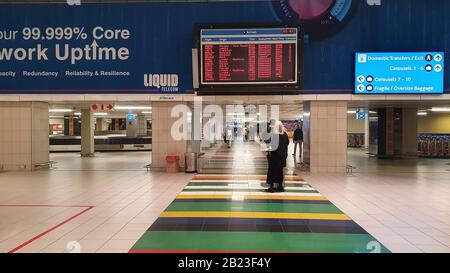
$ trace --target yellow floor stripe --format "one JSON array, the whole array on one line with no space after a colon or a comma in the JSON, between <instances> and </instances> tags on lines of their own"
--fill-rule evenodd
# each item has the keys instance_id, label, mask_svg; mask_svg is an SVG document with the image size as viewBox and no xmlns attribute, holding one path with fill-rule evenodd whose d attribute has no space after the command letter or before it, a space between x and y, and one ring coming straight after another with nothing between
<instances>
[{"instance_id":1,"label":"yellow floor stripe","mask_svg":"<svg viewBox=\"0 0 450 273\"><path fill-rule=\"evenodd\" d=\"M208 212L184 211L186 212L163 212L159 217L170 218L253 218L280 219L299 219L322 220L352 220L344 214L333 214L311 213L281 213L259 212L216 212L212 211Z\"/></svg>"},{"instance_id":2,"label":"yellow floor stripe","mask_svg":"<svg viewBox=\"0 0 450 273\"><path fill-rule=\"evenodd\" d=\"M266 200L264 199L271 200L328 200L328 199L322 196L291 196L269 195L246 195L242 198L244 199L259 200ZM231 199L233 195L179 195L175 198L178 199Z\"/></svg>"}]
</instances>

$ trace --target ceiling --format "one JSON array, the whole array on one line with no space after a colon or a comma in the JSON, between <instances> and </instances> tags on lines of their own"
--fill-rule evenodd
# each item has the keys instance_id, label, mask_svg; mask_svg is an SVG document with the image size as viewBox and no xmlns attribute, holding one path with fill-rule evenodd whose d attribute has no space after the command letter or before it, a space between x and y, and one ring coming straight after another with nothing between
<instances>
[{"instance_id":1,"label":"ceiling","mask_svg":"<svg viewBox=\"0 0 450 273\"><path fill-rule=\"evenodd\" d=\"M151 116L151 103L133 102L118 102L113 104L115 108L113 111L103 111L108 113L106 117L112 118L119 117L124 117L128 114L143 114L147 116ZM295 120L299 119L303 112L303 103L281 104L275 104L270 107L271 104L265 104L259 103L255 104L257 112L265 110L259 106L263 105L266 106L269 114L271 110L276 111L275 105L278 108L280 120ZM54 103L50 104L49 108L63 110L61 109L72 110L66 112L50 113L50 116L60 116L62 117L70 113L76 113L81 111L81 109L88 109L94 103L78 102L72 102L70 103ZM226 105L236 105L233 103L228 104L222 103L220 105L225 112ZM143 107L147 109L133 109L137 107ZM248 104L241 104L248 107ZM102 102L98 102L96 103L101 104ZM104 104L109 104L104 102L103 102ZM204 104L205 107L208 104ZM115 109L119 107L120 109Z\"/></svg>"},{"instance_id":2,"label":"ceiling","mask_svg":"<svg viewBox=\"0 0 450 273\"><path fill-rule=\"evenodd\" d=\"M101 118L124 118L128 114L140 114L146 116L147 118L151 118L151 113L152 111L150 103L139 103L127 102L125 103L111 103L115 108L111 111L103 111L99 110L94 112L94 116ZM50 111L54 110L62 112L49 112L49 116L54 118L72 114L76 115L80 114L81 109L89 109L93 103L88 103L90 104L84 102L80 103L60 103L50 104L49 107ZM108 102L103 104L109 104ZM101 102L97 104L102 104Z\"/></svg>"}]
</instances>

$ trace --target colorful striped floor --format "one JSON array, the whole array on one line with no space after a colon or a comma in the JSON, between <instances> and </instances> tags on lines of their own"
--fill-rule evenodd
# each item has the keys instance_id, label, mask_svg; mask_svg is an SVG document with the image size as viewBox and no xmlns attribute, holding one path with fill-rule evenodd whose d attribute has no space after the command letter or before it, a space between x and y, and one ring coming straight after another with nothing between
<instances>
[{"instance_id":1,"label":"colorful striped floor","mask_svg":"<svg viewBox=\"0 0 450 273\"><path fill-rule=\"evenodd\" d=\"M246 252L265 253L280 252L284 253L313 252L323 252L368 253L379 247L379 252L389 252L389 250L380 244L369 234L312 187L297 176L286 176L286 193L265 194L265 175L196 175L184 189L129 251L133 253L218 253L242 253Z\"/></svg>"}]
</instances>

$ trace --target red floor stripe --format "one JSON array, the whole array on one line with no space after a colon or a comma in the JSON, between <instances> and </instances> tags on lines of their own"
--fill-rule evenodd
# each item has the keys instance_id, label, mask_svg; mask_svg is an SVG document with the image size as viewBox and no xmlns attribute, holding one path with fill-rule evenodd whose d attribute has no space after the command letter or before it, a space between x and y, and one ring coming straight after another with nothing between
<instances>
[{"instance_id":1,"label":"red floor stripe","mask_svg":"<svg viewBox=\"0 0 450 273\"><path fill-rule=\"evenodd\" d=\"M78 217L88 211L95 207L93 206L81 206L67 205L69 206L63 205L60 206L56 205L0 205L0 207L78 207L85 208L84 210L80 212L60 223L41 233L29 240L25 242L13 249L7 252L10 253L14 253L33 242L65 224Z\"/></svg>"}]
</instances>

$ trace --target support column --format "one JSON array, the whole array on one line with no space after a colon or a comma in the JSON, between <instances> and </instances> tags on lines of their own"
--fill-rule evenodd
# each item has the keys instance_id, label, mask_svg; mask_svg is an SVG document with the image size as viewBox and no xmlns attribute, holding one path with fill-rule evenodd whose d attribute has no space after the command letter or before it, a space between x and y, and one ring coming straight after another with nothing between
<instances>
[{"instance_id":1,"label":"support column","mask_svg":"<svg viewBox=\"0 0 450 273\"><path fill-rule=\"evenodd\" d=\"M364 123L364 147L367 152L369 149L369 145L370 139L369 134L370 136L369 123L369 112L370 112L369 110L365 118Z\"/></svg>"},{"instance_id":2,"label":"support column","mask_svg":"<svg viewBox=\"0 0 450 273\"><path fill-rule=\"evenodd\" d=\"M166 164L165 157L169 154L175 154L180 156L180 166L184 168L184 154L187 148L188 128L187 130L188 123L187 112L181 117L171 117L172 108L178 105L185 105L184 103L172 102L152 102L152 170L164 170ZM177 130L179 127L178 125L184 126L186 135L185 135L183 140L175 140L171 133L174 123Z\"/></svg>"},{"instance_id":3,"label":"support column","mask_svg":"<svg viewBox=\"0 0 450 273\"><path fill-rule=\"evenodd\" d=\"M199 155L201 152L201 134L202 126L201 122L203 106L201 99L196 99L193 104L189 104L191 111L190 116L189 114L187 122L190 129L190 135L191 137L190 146L187 147L187 151L193 152ZM225 123L225 115L224 117L224 125Z\"/></svg>"},{"instance_id":4,"label":"support column","mask_svg":"<svg viewBox=\"0 0 450 273\"><path fill-rule=\"evenodd\" d=\"M403 130L403 126L402 109L398 108L389 107L387 108L381 108L377 110L378 116L378 154L377 152L378 158L392 158L401 156L402 152Z\"/></svg>"},{"instance_id":5,"label":"support column","mask_svg":"<svg viewBox=\"0 0 450 273\"><path fill-rule=\"evenodd\" d=\"M127 118L126 131L126 136L129 138L136 138L138 135L139 131L138 118L137 120L136 116L134 120L128 120Z\"/></svg>"},{"instance_id":6,"label":"support column","mask_svg":"<svg viewBox=\"0 0 450 273\"><path fill-rule=\"evenodd\" d=\"M107 131L108 129L108 123L107 123L105 118L96 118L96 131Z\"/></svg>"},{"instance_id":7,"label":"support column","mask_svg":"<svg viewBox=\"0 0 450 273\"><path fill-rule=\"evenodd\" d=\"M418 147L418 142L417 138L418 130L418 118L417 114L418 110L417 108L402 108L402 130L403 128L402 137L402 157L408 158L413 157L411 158L417 157Z\"/></svg>"},{"instance_id":8,"label":"support column","mask_svg":"<svg viewBox=\"0 0 450 273\"><path fill-rule=\"evenodd\" d=\"M214 145L205 137L204 136L205 132L203 130L204 125L207 124L209 121L210 117L208 116L203 115L202 118L202 122L201 124L203 125L202 128L202 133L201 148L204 149L209 149Z\"/></svg>"},{"instance_id":9,"label":"support column","mask_svg":"<svg viewBox=\"0 0 450 273\"><path fill-rule=\"evenodd\" d=\"M37 164L44 163L49 161L49 147L48 126L49 122L48 103L36 102L0 102L0 170L13 171L29 171L34 170Z\"/></svg>"},{"instance_id":10,"label":"support column","mask_svg":"<svg viewBox=\"0 0 450 273\"><path fill-rule=\"evenodd\" d=\"M88 109L82 109L81 112L81 156L84 157L89 157L93 156L95 151L94 144L94 121L92 112Z\"/></svg>"},{"instance_id":11,"label":"support column","mask_svg":"<svg viewBox=\"0 0 450 273\"><path fill-rule=\"evenodd\" d=\"M139 137L146 136L147 134L147 121L145 115L140 114L137 116L138 128L138 135Z\"/></svg>"},{"instance_id":12,"label":"support column","mask_svg":"<svg viewBox=\"0 0 450 273\"><path fill-rule=\"evenodd\" d=\"M313 101L304 103L304 162L309 165L311 173L346 173L347 157L347 101Z\"/></svg>"},{"instance_id":13,"label":"support column","mask_svg":"<svg viewBox=\"0 0 450 273\"><path fill-rule=\"evenodd\" d=\"M75 126L76 118L75 116L71 114L72 115L66 115L64 118L64 135L67 136L75 136L76 134Z\"/></svg>"}]
</instances>

